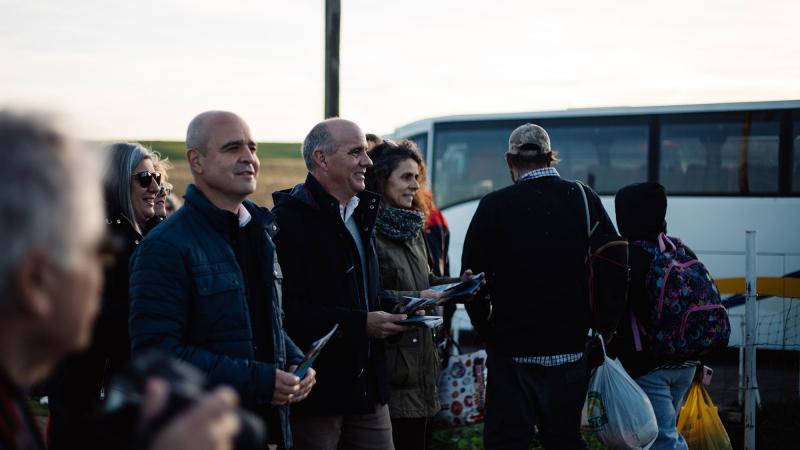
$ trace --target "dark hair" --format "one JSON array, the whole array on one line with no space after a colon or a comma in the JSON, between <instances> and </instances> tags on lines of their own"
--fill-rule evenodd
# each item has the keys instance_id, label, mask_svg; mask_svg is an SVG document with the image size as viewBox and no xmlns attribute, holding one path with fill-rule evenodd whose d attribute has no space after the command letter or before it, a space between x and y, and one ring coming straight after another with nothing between
<instances>
[{"instance_id":1,"label":"dark hair","mask_svg":"<svg viewBox=\"0 0 800 450\"><path fill-rule=\"evenodd\" d=\"M366 188L383 196L387 180L402 161L410 159L416 162L419 167L420 176L419 180L420 188L417 192L412 203L412 208L426 214L429 209L429 204L425 199L423 193L426 180L426 170L423 158L416 145L411 140L401 140L396 142L385 140L368 151L368 155L373 162L373 166L366 170Z\"/></svg>"},{"instance_id":2,"label":"dark hair","mask_svg":"<svg viewBox=\"0 0 800 450\"><path fill-rule=\"evenodd\" d=\"M553 151L543 154L538 154L531 156L516 154L509 154L509 158L512 165L516 166L537 165L541 165L550 166L561 161L557 158L558 152ZM524 145L521 149L525 150ZM528 145L536 145L534 144L525 144ZM537 150L538 146L536 146Z\"/></svg>"},{"instance_id":3,"label":"dark hair","mask_svg":"<svg viewBox=\"0 0 800 450\"><path fill-rule=\"evenodd\" d=\"M372 133L367 133L365 136L368 144L368 148L370 149L376 145L380 145L383 141L383 139L377 135Z\"/></svg>"}]
</instances>

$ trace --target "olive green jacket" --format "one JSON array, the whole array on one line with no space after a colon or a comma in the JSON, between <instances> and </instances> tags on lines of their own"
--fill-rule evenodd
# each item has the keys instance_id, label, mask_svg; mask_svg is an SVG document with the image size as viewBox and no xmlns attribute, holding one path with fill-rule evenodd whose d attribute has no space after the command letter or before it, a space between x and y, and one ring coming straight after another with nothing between
<instances>
[{"instance_id":1,"label":"olive green jacket","mask_svg":"<svg viewBox=\"0 0 800 450\"><path fill-rule=\"evenodd\" d=\"M437 388L437 382L440 371L440 365L433 337L433 330L415 327L410 330L386 339L386 358L390 380L390 414L392 418L408 418L429 417L435 415L440 409ZM437 277L432 274L428 265L427 252L423 234L421 231L416 237L406 241L395 241L377 233L377 249L383 289L391 295L401 296L405 295L418 297L421 290L427 289L432 285L458 281L458 279Z\"/></svg>"}]
</instances>

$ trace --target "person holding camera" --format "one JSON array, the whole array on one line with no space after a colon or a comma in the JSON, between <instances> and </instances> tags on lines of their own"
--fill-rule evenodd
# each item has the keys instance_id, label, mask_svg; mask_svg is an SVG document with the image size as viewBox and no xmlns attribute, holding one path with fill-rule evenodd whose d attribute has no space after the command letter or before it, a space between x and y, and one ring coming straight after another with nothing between
<instances>
[{"instance_id":1,"label":"person holding camera","mask_svg":"<svg viewBox=\"0 0 800 450\"><path fill-rule=\"evenodd\" d=\"M0 150L4 156L0 177L9 183L0 193L0 244L4 250L0 255L0 414L0 450L43 450L45 446L37 423L28 410L24 390L47 376L60 361L70 354L85 349L90 343L93 325L99 310L103 282L104 232L101 190L101 174L95 159L87 158L86 150L76 145L62 128L43 116L0 110ZM154 436L147 448L151 450L229 449L240 426L236 411L237 397L234 391L224 387L204 395L192 406L170 420ZM142 421L130 425L144 428L162 412L169 387L163 380L150 379L144 396ZM95 448L98 444L86 436L81 448Z\"/></svg>"},{"instance_id":2,"label":"person holding camera","mask_svg":"<svg viewBox=\"0 0 800 450\"><path fill-rule=\"evenodd\" d=\"M49 400L50 422L48 429L48 445L51 450L70 449L81 446L101 399L101 393L112 376L120 371L130 360L129 340L127 331L128 315L128 264L130 256L145 234L162 220L155 212L153 203L162 181L166 176L166 166L156 153L138 143L112 143L104 149L107 155L107 165L103 182L106 217L106 232L113 245L113 251L105 268L101 310L94 326L91 343L87 350L65 360L46 383Z\"/></svg>"},{"instance_id":3,"label":"person holding camera","mask_svg":"<svg viewBox=\"0 0 800 450\"><path fill-rule=\"evenodd\" d=\"M259 169L259 158L248 125L235 113L211 110L195 117L189 125L186 139L187 157L194 180L185 193L185 205L168 220L148 234L131 258L130 296L131 300L130 338L133 355L152 349L164 351L199 368L213 384L229 384L237 390L245 407L261 415L268 424L269 440L286 448L293 447L287 405L305 399L315 382L315 371L310 369L302 380L291 372L304 355L284 331L282 321L282 273L271 238L279 231L271 212L245 199L255 191Z\"/></svg>"}]
</instances>

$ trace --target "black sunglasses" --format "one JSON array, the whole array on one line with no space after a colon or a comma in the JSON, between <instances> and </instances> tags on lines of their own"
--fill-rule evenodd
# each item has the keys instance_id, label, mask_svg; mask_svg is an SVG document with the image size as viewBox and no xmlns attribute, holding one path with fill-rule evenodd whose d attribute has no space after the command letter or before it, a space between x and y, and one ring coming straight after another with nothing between
<instances>
[{"instance_id":1,"label":"black sunglasses","mask_svg":"<svg viewBox=\"0 0 800 450\"><path fill-rule=\"evenodd\" d=\"M153 179L155 178L156 184L160 186L161 182L161 173L157 172L142 171L133 175L133 178L139 182L141 187L148 188L151 184Z\"/></svg>"},{"instance_id":2,"label":"black sunglasses","mask_svg":"<svg viewBox=\"0 0 800 450\"><path fill-rule=\"evenodd\" d=\"M168 185L168 183L163 183L165 184L160 185L160 189L158 195L158 196L167 195L167 196L171 194L173 187Z\"/></svg>"}]
</instances>

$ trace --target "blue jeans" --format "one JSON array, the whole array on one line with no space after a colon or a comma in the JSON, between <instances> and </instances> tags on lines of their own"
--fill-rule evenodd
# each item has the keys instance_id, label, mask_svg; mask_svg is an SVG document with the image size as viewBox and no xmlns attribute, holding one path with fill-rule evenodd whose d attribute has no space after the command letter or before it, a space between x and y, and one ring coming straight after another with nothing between
<instances>
[{"instance_id":1,"label":"blue jeans","mask_svg":"<svg viewBox=\"0 0 800 450\"><path fill-rule=\"evenodd\" d=\"M687 450L687 444L683 437L676 429L678 415L685 396L692 382L696 367L675 369L659 369L634 379L647 395L653 407L659 429L657 438L650 450Z\"/></svg>"}]
</instances>

